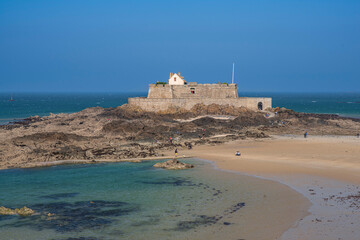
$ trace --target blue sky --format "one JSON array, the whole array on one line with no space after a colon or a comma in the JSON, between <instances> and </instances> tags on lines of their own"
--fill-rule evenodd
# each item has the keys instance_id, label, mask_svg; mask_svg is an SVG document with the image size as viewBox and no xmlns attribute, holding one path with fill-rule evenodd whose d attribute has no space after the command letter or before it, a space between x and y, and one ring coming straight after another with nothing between
<instances>
[{"instance_id":1,"label":"blue sky","mask_svg":"<svg viewBox=\"0 0 360 240\"><path fill-rule=\"evenodd\" d=\"M240 91L295 91L299 92L334 91L360 92L360 1L303 0L299 1L260 1L254 0L244 1L136 1L48 0L40 1L36 0L12 1L0 0L0 91L13 92L33 91L38 92L106 92L147 91L147 84L167 80L170 72L181 72L186 80L202 83L231 82L232 62L236 64L235 78Z\"/></svg>"}]
</instances>

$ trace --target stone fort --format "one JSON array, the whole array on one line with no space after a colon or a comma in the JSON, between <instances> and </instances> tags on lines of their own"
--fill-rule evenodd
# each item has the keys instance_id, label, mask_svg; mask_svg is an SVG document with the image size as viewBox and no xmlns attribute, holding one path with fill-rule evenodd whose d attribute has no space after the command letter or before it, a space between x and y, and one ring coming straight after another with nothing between
<instances>
[{"instance_id":1,"label":"stone fort","mask_svg":"<svg viewBox=\"0 0 360 240\"><path fill-rule=\"evenodd\" d=\"M245 107L256 111L260 111L272 107L272 98L256 97L238 97L238 91L237 84L218 83L214 84L198 84L195 82L191 82L187 83L183 76L179 73L171 73L168 82L158 82L155 84L149 84L148 97L143 97L129 98L128 101L129 105L134 105L146 110L155 112L167 110L169 107L181 108L189 110L197 104L211 105L210 104L228 105L236 107Z\"/></svg>"}]
</instances>

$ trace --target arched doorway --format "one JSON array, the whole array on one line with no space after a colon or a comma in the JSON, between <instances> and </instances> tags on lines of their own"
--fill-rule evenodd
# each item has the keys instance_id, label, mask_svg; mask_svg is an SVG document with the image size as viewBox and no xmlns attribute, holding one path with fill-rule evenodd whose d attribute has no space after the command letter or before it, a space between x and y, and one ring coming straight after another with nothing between
<instances>
[{"instance_id":1,"label":"arched doorway","mask_svg":"<svg viewBox=\"0 0 360 240\"><path fill-rule=\"evenodd\" d=\"M258 104L258 110L263 110L263 104L264 103L260 102Z\"/></svg>"}]
</instances>

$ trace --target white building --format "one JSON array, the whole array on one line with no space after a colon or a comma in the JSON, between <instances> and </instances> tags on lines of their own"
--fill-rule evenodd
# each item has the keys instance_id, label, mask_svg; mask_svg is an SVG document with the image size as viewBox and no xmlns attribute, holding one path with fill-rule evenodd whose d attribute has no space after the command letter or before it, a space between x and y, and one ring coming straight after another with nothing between
<instances>
[{"instance_id":1,"label":"white building","mask_svg":"<svg viewBox=\"0 0 360 240\"><path fill-rule=\"evenodd\" d=\"M168 82L169 85L184 85L188 83L183 79L185 78L180 75L180 71L177 75L177 73L170 73L170 76Z\"/></svg>"}]
</instances>

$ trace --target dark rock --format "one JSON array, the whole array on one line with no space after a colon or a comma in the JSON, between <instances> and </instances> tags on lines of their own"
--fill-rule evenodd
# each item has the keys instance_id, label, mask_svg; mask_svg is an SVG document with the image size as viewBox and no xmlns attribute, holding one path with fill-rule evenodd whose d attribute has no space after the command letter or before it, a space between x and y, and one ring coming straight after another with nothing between
<instances>
[{"instance_id":1,"label":"dark rock","mask_svg":"<svg viewBox=\"0 0 360 240\"><path fill-rule=\"evenodd\" d=\"M51 199L57 200L63 198L71 198L76 196L80 193L60 193L56 194L53 194L41 196L40 198Z\"/></svg>"},{"instance_id":2,"label":"dark rock","mask_svg":"<svg viewBox=\"0 0 360 240\"><path fill-rule=\"evenodd\" d=\"M194 166L195 165L183 163L175 159L171 160L169 160L165 162L160 163L156 163L154 166L154 167L167 169L170 170L177 170L193 168Z\"/></svg>"}]
</instances>

